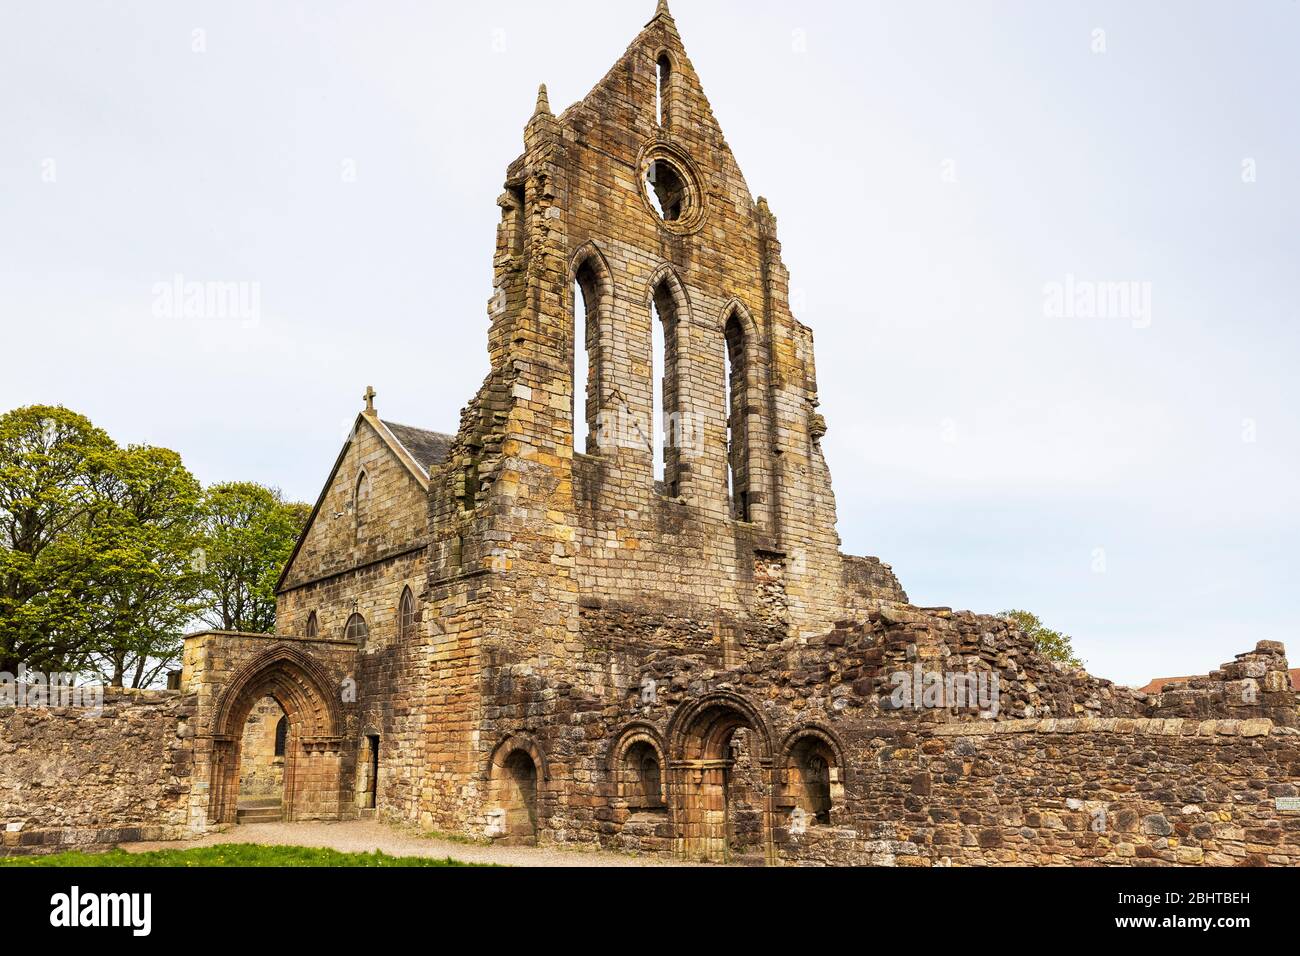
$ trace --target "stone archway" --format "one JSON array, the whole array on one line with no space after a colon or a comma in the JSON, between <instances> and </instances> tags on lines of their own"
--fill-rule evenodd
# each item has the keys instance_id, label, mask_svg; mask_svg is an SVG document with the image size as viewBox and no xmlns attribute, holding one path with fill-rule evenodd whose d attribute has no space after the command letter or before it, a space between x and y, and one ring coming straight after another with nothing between
<instances>
[{"instance_id":1,"label":"stone archway","mask_svg":"<svg viewBox=\"0 0 1300 956\"><path fill-rule=\"evenodd\" d=\"M221 693L211 721L209 823L232 823L237 819L242 739L250 713L264 698L272 698L283 711L286 722L283 771L283 819L338 819L341 803L341 717L338 699L324 670L301 650L285 644L268 649L244 665Z\"/></svg>"},{"instance_id":2,"label":"stone archway","mask_svg":"<svg viewBox=\"0 0 1300 956\"><path fill-rule=\"evenodd\" d=\"M807 721L798 725L787 734L781 748L777 777L782 785L777 802L778 812L790 815L785 824L792 834L802 833L810 826L829 826L837 823L844 810L847 773L844 747L838 736L830 729Z\"/></svg>"},{"instance_id":3,"label":"stone archway","mask_svg":"<svg viewBox=\"0 0 1300 956\"><path fill-rule=\"evenodd\" d=\"M488 835L505 845L536 845L540 834L545 783L549 776L543 755L530 737L509 737L497 747L491 759L489 774L490 799Z\"/></svg>"},{"instance_id":4,"label":"stone archway","mask_svg":"<svg viewBox=\"0 0 1300 956\"><path fill-rule=\"evenodd\" d=\"M678 828L679 851L687 858L726 863L738 857L760 855L768 865L776 862L772 827L775 774L770 730L760 713L740 695L720 692L683 705L670 723L672 799Z\"/></svg>"}]
</instances>

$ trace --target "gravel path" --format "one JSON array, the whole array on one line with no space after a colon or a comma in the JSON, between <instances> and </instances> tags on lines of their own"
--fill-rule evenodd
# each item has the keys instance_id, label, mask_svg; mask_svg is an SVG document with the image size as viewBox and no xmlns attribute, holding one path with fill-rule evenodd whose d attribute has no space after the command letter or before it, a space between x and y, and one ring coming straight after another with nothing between
<instances>
[{"instance_id":1,"label":"gravel path","mask_svg":"<svg viewBox=\"0 0 1300 956\"><path fill-rule=\"evenodd\" d=\"M633 856L602 851L543 847L509 847L494 845L465 844L430 837L373 821L350 821L339 823L269 823L240 825L193 841L160 843L138 843L125 845L121 848L129 852L206 847L227 844L253 844L328 848L350 853L381 851L392 856L449 858L470 863L486 863L526 867L628 867L690 865L653 856Z\"/></svg>"}]
</instances>

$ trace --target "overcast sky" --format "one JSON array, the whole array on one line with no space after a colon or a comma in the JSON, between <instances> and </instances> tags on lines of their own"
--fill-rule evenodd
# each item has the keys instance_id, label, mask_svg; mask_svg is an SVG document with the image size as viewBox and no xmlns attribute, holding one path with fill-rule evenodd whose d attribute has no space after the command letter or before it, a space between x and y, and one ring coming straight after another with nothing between
<instances>
[{"instance_id":1,"label":"overcast sky","mask_svg":"<svg viewBox=\"0 0 1300 956\"><path fill-rule=\"evenodd\" d=\"M1295 619L1300 315L1299 4L1293 0L1086 2L674 0L672 13L754 195L767 195L778 218L798 317L816 331L821 394L845 551L889 560L915 603L994 611L1024 606L1071 635L1093 673L1127 682L1208 670L1264 638L1288 640L1300 665ZM81 410L120 441L173 447L204 482L250 478L314 501L369 383L385 418L449 432L484 376L496 199L542 80L558 113L598 81L652 14L653 0L490 2L1 2L0 14L0 410L40 401ZM257 322L189 318L168 307L158 287L177 278L240 283L258 296ZM1099 317L1086 303L1100 283L1136 283L1121 314Z\"/></svg>"}]
</instances>

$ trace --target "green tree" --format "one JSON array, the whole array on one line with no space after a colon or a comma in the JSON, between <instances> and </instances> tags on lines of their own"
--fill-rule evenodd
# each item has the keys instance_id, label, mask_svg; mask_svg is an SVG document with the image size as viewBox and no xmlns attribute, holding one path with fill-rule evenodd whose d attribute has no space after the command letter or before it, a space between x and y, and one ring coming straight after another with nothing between
<instances>
[{"instance_id":1,"label":"green tree","mask_svg":"<svg viewBox=\"0 0 1300 956\"><path fill-rule=\"evenodd\" d=\"M199 611L202 585L198 556L201 487L174 451L149 447L131 447L114 455L100 503L91 520L83 566L89 580L93 665L111 686L122 686L128 677L133 687L148 687L179 658L184 630Z\"/></svg>"},{"instance_id":2,"label":"green tree","mask_svg":"<svg viewBox=\"0 0 1300 956\"><path fill-rule=\"evenodd\" d=\"M276 609L275 585L311 512L308 505L285 502L280 492L254 483L238 482L212 486L205 494L203 504L202 560L204 565L205 609L201 616L206 625L220 630L250 633L273 633Z\"/></svg>"},{"instance_id":3,"label":"green tree","mask_svg":"<svg viewBox=\"0 0 1300 956\"><path fill-rule=\"evenodd\" d=\"M227 630L272 632L275 624L275 583L310 513L309 506L284 502L279 492L249 483L220 484L204 492L174 451L145 447L120 448L85 417L58 406L28 406L0 416L0 671L16 672L21 664L34 670L93 671L113 685L149 686L178 658L185 628L197 621Z\"/></svg>"},{"instance_id":4,"label":"green tree","mask_svg":"<svg viewBox=\"0 0 1300 956\"><path fill-rule=\"evenodd\" d=\"M1074 650L1071 637L1046 627L1035 614L1022 610L1004 611L1000 616L1014 623L1018 629L1032 639L1040 653L1049 659L1075 667L1083 667L1083 661L1078 658Z\"/></svg>"},{"instance_id":5,"label":"green tree","mask_svg":"<svg viewBox=\"0 0 1300 956\"><path fill-rule=\"evenodd\" d=\"M32 405L0 415L0 671L15 672L22 663L37 670L80 670L89 653L89 589L94 586L83 562L88 548L87 536L117 449L108 435L82 416L61 407Z\"/></svg>"}]
</instances>

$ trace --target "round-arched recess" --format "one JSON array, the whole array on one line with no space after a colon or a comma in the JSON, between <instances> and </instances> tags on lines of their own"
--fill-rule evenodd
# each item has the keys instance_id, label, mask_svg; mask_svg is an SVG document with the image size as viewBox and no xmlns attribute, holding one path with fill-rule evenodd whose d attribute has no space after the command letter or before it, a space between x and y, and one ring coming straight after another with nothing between
<instances>
[{"instance_id":1,"label":"round-arched recess","mask_svg":"<svg viewBox=\"0 0 1300 956\"><path fill-rule=\"evenodd\" d=\"M668 735L673 761L671 771L674 816L678 826L679 851L688 858L726 863L740 857L761 857L768 863L776 861L772 833L773 799L775 779L771 729L759 711L742 696L732 693L716 693L682 705L670 722Z\"/></svg>"},{"instance_id":2,"label":"round-arched recess","mask_svg":"<svg viewBox=\"0 0 1300 956\"><path fill-rule=\"evenodd\" d=\"M666 775L667 764L664 748L657 732L652 724L638 721L628 725L616 738L609 752L608 767L613 785L613 796L625 802L630 812L667 810Z\"/></svg>"},{"instance_id":3,"label":"round-arched recess","mask_svg":"<svg viewBox=\"0 0 1300 956\"><path fill-rule=\"evenodd\" d=\"M490 798L488 835L505 845L536 845L541 830L542 806L548 772L544 757L534 741L527 736L512 736L502 741L493 752L489 767L489 790Z\"/></svg>"},{"instance_id":4,"label":"round-arched recess","mask_svg":"<svg viewBox=\"0 0 1300 956\"><path fill-rule=\"evenodd\" d=\"M835 815L843 810L844 802L845 763L842 743L833 732L815 724L802 724L788 733L782 745L780 776L784 794L783 806L794 816L798 814L801 826L831 825L835 822Z\"/></svg>"}]
</instances>

